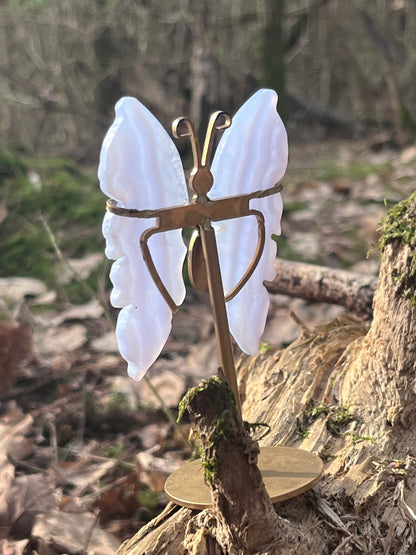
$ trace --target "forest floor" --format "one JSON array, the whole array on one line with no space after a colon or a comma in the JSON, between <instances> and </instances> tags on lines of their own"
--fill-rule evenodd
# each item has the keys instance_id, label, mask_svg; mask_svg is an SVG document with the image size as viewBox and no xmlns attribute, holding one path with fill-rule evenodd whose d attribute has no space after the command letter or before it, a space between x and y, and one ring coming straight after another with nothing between
<instances>
[{"instance_id":1,"label":"forest floor","mask_svg":"<svg viewBox=\"0 0 416 555\"><path fill-rule=\"evenodd\" d=\"M165 478L191 456L191 450L185 439L190 431L187 422L175 427L166 415L167 407L176 418L178 403L186 390L201 379L213 375L218 365L212 320L207 296L189 291L184 305L174 317L172 333L160 357L149 372L146 380L136 383L127 377L124 362L118 354L113 327L96 297L83 304L54 304L54 288L40 280L17 275L0 278L0 306L3 317L0 323L0 555L31 553L31 549L50 555L57 553L113 554L118 545L158 513L168 503L163 488ZM378 273L377 227L388 206L407 197L416 187L416 146L402 151L384 150L373 153L364 142L328 141L322 143L310 142L293 146L283 194L285 208L278 248L279 257L325 265L374 275ZM299 320L310 326L328 321L342 312L342 308L330 305L312 305L302 300L273 295L263 341L277 347L287 345L299 335ZM103 254L96 252L80 259L69 260L64 269L85 278L103 263Z\"/></svg>"}]
</instances>

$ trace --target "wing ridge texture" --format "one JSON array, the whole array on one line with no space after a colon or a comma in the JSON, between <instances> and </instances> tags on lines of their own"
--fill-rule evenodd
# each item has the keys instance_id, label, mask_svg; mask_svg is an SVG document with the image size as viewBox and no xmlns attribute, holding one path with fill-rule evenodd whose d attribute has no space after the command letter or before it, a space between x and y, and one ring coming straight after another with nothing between
<instances>
[{"instance_id":1,"label":"wing ridge texture","mask_svg":"<svg viewBox=\"0 0 416 555\"><path fill-rule=\"evenodd\" d=\"M169 136L154 116L136 98L124 97L115 106L116 118L105 137L101 151L98 175L102 191L124 208L154 209L187 204L188 198L186 185L179 153ZM103 234L106 240L106 256L115 261L110 272L110 278L114 286L111 295L111 304L121 309L117 320L116 333L120 353L128 364L128 373L133 379L140 380L159 355L170 333L172 314L170 309L154 283L143 259L140 247L140 237L145 230L156 225L155 219L142 219L123 217L107 212L103 222ZM149 240L149 247L156 267L169 292L177 305L182 304L185 294L185 288L182 277L182 264L187 251L182 239L181 229L156 234Z\"/></svg>"},{"instance_id":2,"label":"wing ridge texture","mask_svg":"<svg viewBox=\"0 0 416 555\"><path fill-rule=\"evenodd\" d=\"M273 90L262 89L253 95L239 110L233 118L232 126L225 131L216 151L211 169L214 177L214 184L209 194L211 199L249 193L270 188L281 180L286 170L288 157L288 147L286 130L282 121L276 110L277 95ZM281 195L278 193L271 196L250 201L250 208L260 210L265 218L266 243L259 264L250 279L237 296L226 304L230 330L237 343L245 353L253 355L258 352L260 339L264 329L270 302L269 295L262 283L266 280L272 280L275 275L274 262L276 255L276 244L271 235L281 233L280 223L283 207ZM217 240L220 263L225 294L229 292L241 278L252 260L257 244L257 222L254 216L214 223Z\"/></svg>"}]
</instances>

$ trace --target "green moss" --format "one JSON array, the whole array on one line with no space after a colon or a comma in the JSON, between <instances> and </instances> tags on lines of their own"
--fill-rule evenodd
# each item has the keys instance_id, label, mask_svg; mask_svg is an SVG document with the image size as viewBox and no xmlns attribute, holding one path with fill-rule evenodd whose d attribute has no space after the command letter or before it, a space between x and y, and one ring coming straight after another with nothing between
<instances>
[{"instance_id":1,"label":"green moss","mask_svg":"<svg viewBox=\"0 0 416 555\"><path fill-rule=\"evenodd\" d=\"M301 211L309 208L309 203L306 201L293 200L291 201L287 201L284 208L285 214L290 213Z\"/></svg>"},{"instance_id":2,"label":"green moss","mask_svg":"<svg viewBox=\"0 0 416 555\"><path fill-rule=\"evenodd\" d=\"M202 457L201 464L203 468L205 480L211 485L214 485L216 475L218 471L219 466L219 462L218 458L216 455L209 458Z\"/></svg>"},{"instance_id":3,"label":"green moss","mask_svg":"<svg viewBox=\"0 0 416 555\"><path fill-rule=\"evenodd\" d=\"M386 176L390 173L392 168L390 164L387 162L377 164L369 163L363 163L351 162L348 166L347 171L350 178L356 181L360 181L366 179L370 175L375 174L381 176L381 177Z\"/></svg>"},{"instance_id":4,"label":"green moss","mask_svg":"<svg viewBox=\"0 0 416 555\"><path fill-rule=\"evenodd\" d=\"M213 412L217 415L216 419L212 421L212 430L209 438L210 446L204 445L201 451L201 464L203 468L206 481L212 485L214 483L220 462L217 456L217 450L219 445L224 442L231 440L235 437L235 431L226 425L229 421L231 408L235 403L235 398L231 389L227 382L220 376L214 376L214 377L204 380L197 386L189 390L179 404L178 423L182 418L184 413L190 406L194 398L209 387L213 386L218 389L218 395L213 394L211 398L217 400L217 406L213 407Z\"/></svg>"},{"instance_id":5,"label":"green moss","mask_svg":"<svg viewBox=\"0 0 416 555\"><path fill-rule=\"evenodd\" d=\"M224 404L227 404L227 406L232 406L235 402L234 396L232 391L225 380L218 375L202 381L199 385L192 388L188 391L179 404L179 409L178 413L177 422L180 422L185 412L188 408L197 394L205 390L212 384L216 385L218 387L222 387L228 398Z\"/></svg>"},{"instance_id":6,"label":"green moss","mask_svg":"<svg viewBox=\"0 0 416 555\"><path fill-rule=\"evenodd\" d=\"M335 434L339 434L341 428L354 419L354 417L350 410L350 405L344 405L336 408L330 414L326 424L328 430Z\"/></svg>"},{"instance_id":7,"label":"green moss","mask_svg":"<svg viewBox=\"0 0 416 555\"><path fill-rule=\"evenodd\" d=\"M345 177L346 173L345 169L339 165L332 162L325 162L322 166L319 171L318 178L323 180L328 181L335 179L339 179Z\"/></svg>"},{"instance_id":8,"label":"green moss","mask_svg":"<svg viewBox=\"0 0 416 555\"><path fill-rule=\"evenodd\" d=\"M319 456L324 463L325 463L336 458L336 455L334 455L331 453L322 452L318 454L320 455Z\"/></svg>"},{"instance_id":9,"label":"green moss","mask_svg":"<svg viewBox=\"0 0 416 555\"><path fill-rule=\"evenodd\" d=\"M131 408L128 396L124 393L120 391L116 391L111 394L108 405L106 410L111 411L115 409L118 410L123 410L127 411L132 409Z\"/></svg>"},{"instance_id":10,"label":"green moss","mask_svg":"<svg viewBox=\"0 0 416 555\"><path fill-rule=\"evenodd\" d=\"M379 230L381 233L379 241L379 247L382 251L387 244L398 241L400 245L408 245L412 247L416 247L416 190L408 199L396 204L389 209L387 214L381 222Z\"/></svg>"},{"instance_id":11,"label":"green moss","mask_svg":"<svg viewBox=\"0 0 416 555\"><path fill-rule=\"evenodd\" d=\"M409 267L408 268L406 274L394 275L393 278L406 289L402 295L406 298L410 299L412 306L416 305L416 290L415 286L416 270L416 190L409 198L391 207L381 222L379 230L381 232L379 242L379 248L382 252L388 244L397 243L401 246L408 245L411 249L412 253Z\"/></svg>"},{"instance_id":12,"label":"green moss","mask_svg":"<svg viewBox=\"0 0 416 555\"><path fill-rule=\"evenodd\" d=\"M302 418L298 422L298 435L299 439L305 439L309 434L309 427L319 416L324 415L327 417L326 422L326 427L332 434L337 435L339 434L343 426L352 421L354 418L349 405L336 406L321 404L313 407L303 412Z\"/></svg>"},{"instance_id":13,"label":"green moss","mask_svg":"<svg viewBox=\"0 0 416 555\"><path fill-rule=\"evenodd\" d=\"M362 441L369 441L374 444L375 443L375 439L370 436L363 436L356 433L352 431L348 431L350 432L345 432L345 435L347 435L351 436L352 441L353 445Z\"/></svg>"},{"instance_id":14,"label":"green moss","mask_svg":"<svg viewBox=\"0 0 416 555\"><path fill-rule=\"evenodd\" d=\"M259 349L260 353L264 354L270 352L272 349L271 344L265 341L261 341L259 347Z\"/></svg>"},{"instance_id":15,"label":"green moss","mask_svg":"<svg viewBox=\"0 0 416 555\"><path fill-rule=\"evenodd\" d=\"M375 163L351 161L344 165L337 164L332 161L323 161L320 165L318 172L318 179L329 181L339 179L349 179L353 181L361 181L366 179L370 175L375 174L383 177L387 177L391 171L392 167L388 162L380 163Z\"/></svg>"},{"instance_id":16,"label":"green moss","mask_svg":"<svg viewBox=\"0 0 416 555\"><path fill-rule=\"evenodd\" d=\"M79 169L72 161L52 158L24 158L6 151L0 151L0 203L4 203L7 211L7 216L0 225L0 257L2 261L0 269L0 277L12 276L33 277L43 280L50 286L55 285L55 275L54 270L56 259L52 246L42 222L42 218L47 221L65 257L70 258L78 258L88 253L101 251L103 243L100 230L104 209L105 199L99 189L96 178Z\"/></svg>"},{"instance_id":17,"label":"green moss","mask_svg":"<svg viewBox=\"0 0 416 555\"><path fill-rule=\"evenodd\" d=\"M151 489L146 489L138 494L138 500L140 504L148 509L153 513L156 509L159 503L159 493Z\"/></svg>"},{"instance_id":18,"label":"green moss","mask_svg":"<svg viewBox=\"0 0 416 555\"><path fill-rule=\"evenodd\" d=\"M25 161L21 158L14 154L8 151L0 151L0 178L7 176L22 175L27 172L27 165Z\"/></svg>"},{"instance_id":19,"label":"green moss","mask_svg":"<svg viewBox=\"0 0 416 555\"><path fill-rule=\"evenodd\" d=\"M116 458L120 457L124 449L124 447L122 443L113 445L107 447L103 450L102 454L104 457L118 459Z\"/></svg>"}]
</instances>

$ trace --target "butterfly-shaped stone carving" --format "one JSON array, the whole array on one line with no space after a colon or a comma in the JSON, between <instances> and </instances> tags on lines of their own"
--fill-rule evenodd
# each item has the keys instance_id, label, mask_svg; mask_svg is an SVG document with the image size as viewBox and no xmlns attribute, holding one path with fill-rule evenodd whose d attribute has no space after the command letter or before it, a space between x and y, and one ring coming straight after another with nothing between
<instances>
[{"instance_id":1,"label":"butterfly-shaped stone carving","mask_svg":"<svg viewBox=\"0 0 416 555\"><path fill-rule=\"evenodd\" d=\"M137 99L124 97L116 105L116 117L103 142L98 173L102 190L111 200L103 224L107 257L115 260L109 275L114 286L110 297L113 306L120 308L116 331L120 353L128 363L128 374L135 379L140 379L159 355L171 331L172 312L183 302L185 295L182 269L187 250L182 238L182 227L197 225L205 218L214 226L230 331L240 348L248 354L256 354L264 328L269 305L269 296L262 282L274 279L275 244L271 234L280 234L282 199L277 187L286 170L288 153L286 130L276 110L277 96L274 91L263 89L254 94L240 109L232 119L226 114L218 112L212 116L204 149L201 155L193 126L189 120L182 118L175 123L176 136L191 136L195 165L190 184L196 194L194 199L190 201L180 156L174 143L158 121ZM214 130L229 127L224 131L211 165L210 160ZM195 281L205 281L196 274Z\"/></svg>"}]
</instances>

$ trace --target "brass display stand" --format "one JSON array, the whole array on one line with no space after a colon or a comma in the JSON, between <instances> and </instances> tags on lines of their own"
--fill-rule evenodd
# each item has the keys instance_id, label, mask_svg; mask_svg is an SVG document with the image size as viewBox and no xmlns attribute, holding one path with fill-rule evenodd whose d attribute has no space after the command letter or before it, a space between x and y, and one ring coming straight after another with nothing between
<instances>
[{"instance_id":1,"label":"brass display stand","mask_svg":"<svg viewBox=\"0 0 416 555\"><path fill-rule=\"evenodd\" d=\"M320 481L323 471L323 463L321 459L312 453L299 449L279 446L277 447L262 447L258 459L258 466L263 478L266 489L273 503L284 501L307 491ZM177 504L188 508L201 510L212 506L211 490L206 484L204 478L204 471L199 459L186 464L169 476L165 484L165 491L168 497Z\"/></svg>"},{"instance_id":2,"label":"brass display stand","mask_svg":"<svg viewBox=\"0 0 416 555\"><path fill-rule=\"evenodd\" d=\"M217 112L211 115L202 154L193 123L187 118L178 118L173 125L173 133L176 138L189 137L191 141L194 163L188 186L195 194L188 205L152 210L138 210L120 207L114 200L107 201L107 210L121 216L137 218L156 218L157 224L143 233L140 240L143 257L155 284L173 312L178 309L156 269L148 245L149 238L156 233L190 226L197 228L190 244L188 256L189 274L192 285L199 290L209 289L221 368L235 396L237 413L242 417L230 334L225 303L237 295L252 275L261 257L265 241L265 227L263 213L249 208L250 200L275 194L283 188L278 184L268 189L252 193L212 200L207 196L214 182L210 166L215 130L227 128L231 125L231 118L226 112ZM264 447L260 452L258 464L268 492L273 502L289 499L313 487L322 478L323 464L318 456L302 450L285 447ZM223 288L214 228L212 222L228 220L253 215L258 221L258 239L256 251L249 267L230 293L225 297ZM211 493L204 481L203 470L198 460L185 465L170 476L164 488L170 499L180 505L196 509L202 509L211 505Z\"/></svg>"}]
</instances>

